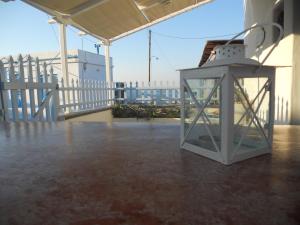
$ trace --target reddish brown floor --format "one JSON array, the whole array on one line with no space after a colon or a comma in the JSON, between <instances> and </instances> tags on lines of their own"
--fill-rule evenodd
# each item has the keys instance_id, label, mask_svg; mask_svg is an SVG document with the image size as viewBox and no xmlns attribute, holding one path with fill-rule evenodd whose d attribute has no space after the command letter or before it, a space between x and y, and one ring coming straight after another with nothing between
<instances>
[{"instance_id":1,"label":"reddish brown floor","mask_svg":"<svg viewBox=\"0 0 300 225\"><path fill-rule=\"evenodd\" d=\"M179 126L175 124L158 125L143 123L128 123L108 125L99 123L74 123L62 122L57 124L37 123L0 125L0 225L7 225L122 225L200 225L221 224L236 225L291 225L300 223L300 127L277 127L275 131L273 155L263 156L230 166L225 166L207 159L179 149Z\"/></svg>"}]
</instances>

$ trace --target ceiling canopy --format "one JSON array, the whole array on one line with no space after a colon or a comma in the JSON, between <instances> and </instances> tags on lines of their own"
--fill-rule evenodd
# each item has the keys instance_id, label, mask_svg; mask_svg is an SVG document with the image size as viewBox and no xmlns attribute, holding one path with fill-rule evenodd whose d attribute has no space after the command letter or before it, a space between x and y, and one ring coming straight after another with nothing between
<instances>
[{"instance_id":1,"label":"ceiling canopy","mask_svg":"<svg viewBox=\"0 0 300 225\"><path fill-rule=\"evenodd\" d=\"M50 0L22 0L25 2L53 16L59 22L71 25L106 42L110 42L157 23L197 7L213 0Z\"/></svg>"}]
</instances>

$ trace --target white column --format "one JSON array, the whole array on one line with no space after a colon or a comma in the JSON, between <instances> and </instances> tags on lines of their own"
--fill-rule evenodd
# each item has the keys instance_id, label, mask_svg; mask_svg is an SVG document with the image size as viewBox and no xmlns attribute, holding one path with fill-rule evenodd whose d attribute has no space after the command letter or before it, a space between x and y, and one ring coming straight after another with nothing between
<instances>
[{"instance_id":1,"label":"white column","mask_svg":"<svg viewBox=\"0 0 300 225\"><path fill-rule=\"evenodd\" d=\"M112 82L113 80L113 79L111 71L110 53L110 44L108 43L104 45L105 49L105 58L106 74L106 82Z\"/></svg>"},{"instance_id":2,"label":"white column","mask_svg":"<svg viewBox=\"0 0 300 225\"><path fill-rule=\"evenodd\" d=\"M66 25L62 23L59 23L60 39L60 46L61 64L61 69L63 77L62 77L66 85L66 87L69 87L69 81L68 66L67 51L66 34ZM68 90L67 92L67 103L71 102L70 101L70 95Z\"/></svg>"},{"instance_id":3,"label":"white column","mask_svg":"<svg viewBox=\"0 0 300 225\"><path fill-rule=\"evenodd\" d=\"M108 85L108 96L107 96L109 100L108 101L108 105L114 104L113 103L112 99L113 95L112 86L113 79L111 69L110 52L110 43L105 43L104 48L105 46L105 57L106 75L106 81Z\"/></svg>"}]
</instances>

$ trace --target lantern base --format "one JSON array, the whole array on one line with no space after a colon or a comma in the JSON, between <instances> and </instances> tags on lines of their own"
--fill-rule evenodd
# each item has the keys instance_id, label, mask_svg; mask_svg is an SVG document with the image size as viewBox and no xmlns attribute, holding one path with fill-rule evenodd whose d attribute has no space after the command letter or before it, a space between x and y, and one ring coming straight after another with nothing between
<instances>
[{"instance_id":1,"label":"lantern base","mask_svg":"<svg viewBox=\"0 0 300 225\"><path fill-rule=\"evenodd\" d=\"M234 163L246 160L252 158L267 154L271 154L273 149L269 148L263 148L252 150L254 149L248 150L244 150L240 151L236 154L234 156L231 160L230 157L225 154L220 152L216 152L187 143L184 143L181 147L181 149L189 151L201 156L205 157L209 159L214 160L221 163L225 165L230 165Z\"/></svg>"}]
</instances>

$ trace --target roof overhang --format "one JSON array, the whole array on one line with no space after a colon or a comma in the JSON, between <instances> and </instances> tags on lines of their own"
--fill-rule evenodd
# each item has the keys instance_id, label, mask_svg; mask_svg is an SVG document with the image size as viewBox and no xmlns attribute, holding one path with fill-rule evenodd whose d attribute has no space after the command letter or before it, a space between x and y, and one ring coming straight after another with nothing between
<instances>
[{"instance_id":1,"label":"roof overhang","mask_svg":"<svg viewBox=\"0 0 300 225\"><path fill-rule=\"evenodd\" d=\"M214 0L50 0L21 0L47 13L54 17L58 22L73 26L99 39L104 42L109 43L150 26L200 6Z\"/></svg>"}]
</instances>

